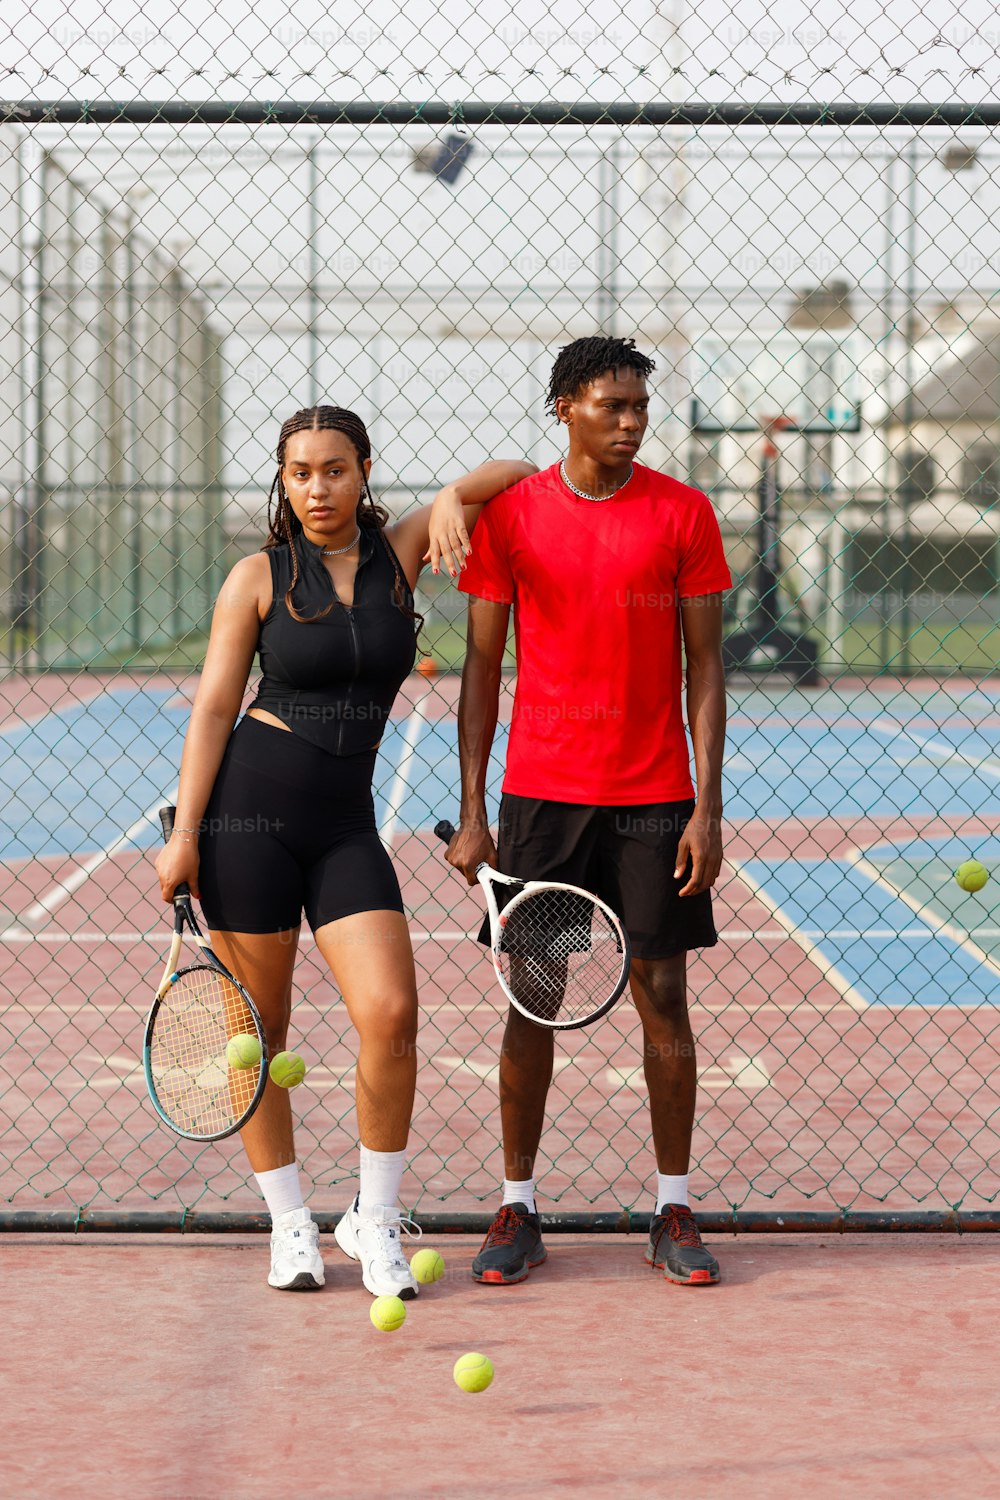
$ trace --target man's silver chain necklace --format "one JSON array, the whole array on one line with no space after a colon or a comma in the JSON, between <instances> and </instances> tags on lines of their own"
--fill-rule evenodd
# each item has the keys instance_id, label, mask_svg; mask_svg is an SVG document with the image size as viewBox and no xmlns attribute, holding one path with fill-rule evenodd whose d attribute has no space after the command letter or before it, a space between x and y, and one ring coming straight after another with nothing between
<instances>
[{"instance_id":1,"label":"man's silver chain necklace","mask_svg":"<svg viewBox=\"0 0 1000 1500\"><path fill-rule=\"evenodd\" d=\"M588 493L580 489L572 483L567 474L564 461L561 461L559 467L560 476L565 484L576 496L595 503L600 503L613 498L630 482L634 473L634 466L630 465L629 473L624 481L613 491L609 495L597 496Z\"/></svg>"}]
</instances>

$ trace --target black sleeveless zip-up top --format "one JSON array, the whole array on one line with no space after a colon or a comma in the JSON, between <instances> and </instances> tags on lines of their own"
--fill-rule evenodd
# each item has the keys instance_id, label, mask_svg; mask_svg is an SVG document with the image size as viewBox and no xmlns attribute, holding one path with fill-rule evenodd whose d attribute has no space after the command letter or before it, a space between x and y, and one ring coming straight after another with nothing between
<instances>
[{"instance_id":1,"label":"black sleeveless zip-up top","mask_svg":"<svg viewBox=\"0 0 1000 1500\"><path fill-rule=\"evenodd\" d=\"M253 706L279 717L293 732L332 754L346 756L376 749L398 690L415 663L415 624L395 603L396 575L388 540L363 526L352 607L341 604L320 555L321 549L299 535L293 540L300 569L292 601L301 615L315 616L333 600L333 608L322 619L294 620L284 601L292 580L292 560L289 543L269 550L273 590L272 604L260 627L258 649L263 677ZM403 577L403 596L410 609L414 601Z\"/></svg>"}]
</instances>

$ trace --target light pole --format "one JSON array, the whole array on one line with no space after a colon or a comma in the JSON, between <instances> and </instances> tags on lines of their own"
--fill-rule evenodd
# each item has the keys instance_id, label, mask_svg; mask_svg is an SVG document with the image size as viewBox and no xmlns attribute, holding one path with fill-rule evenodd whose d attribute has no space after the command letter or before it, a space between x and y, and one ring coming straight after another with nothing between
<instances>
[{"instance_id":1,"label":"light pole","mask_svg":"<svg viewBox=\"0 0 1000 1500\"><path fill-rule=\"evenodd\" d=\"M123 408L125 492L123 497L126 509L129 565L129 615L127 633L130 645L138 650L143 640L142 628L144 539L142 534L141 467L138 461L142 435L139 424L140 381L139 376L140 349L137 334L140 305L136 296L137 206L152 195L152 189L140 180L126 190L125 251L126 270L124 327L126 355Z\"/></svg>"},{"instance_id":2,"label":"light pole","mask_svg":"<svg viewBox=\"0 0 1000 1500\"><path fill-rule=\"evenodd\" d=\"M42 617L44 582L43 554L46 518L45 373L45 324L46 312L43 262L48 204L47 171L50 159L29 136L21 143L19 161L19 208L21 251L21 435L22 469L21 493L15 505L14 584L12 606L12 655L16 665L37 669L43 666Z\"/></svg>"},{"instance_id":3,"label":"light pole","mask_svg":"<svg viewBox=\"0 0 1000 1500\"><path fill-rule=\"evenodd\" d=\"M908 168L906 187L906 225L903 239L904 259L903 384L904 467L900 487L900 549L901 553L899 626L901 635L899 670L905 676L912 670L911 636L912 618L911 600L913 535L912 516L914 508L922 493L917 483L916 455L913 449L913 430L915 411L913 354L917 333L916 281L917 261L917 236L918 142L915 134L902 157ZM971 169L978 161L978 150L961 142L953 142L936 156L946 171L953 173ZM886 215L887 241L886 263L888 276L891 246L895 243L891 230L893 208L891 160L887 178L889 193ZM883 609L883 661L886 666L887 640L884 630L886 622ZM887 305L894 283L890 281L887 290Z\"/></svg>"},{"instance_id":4,"label":"light pole","mask_svg":"<svg viewBox=\"0 0 1000 1500\"><path fill-rule=\"evenodd\" d=\"M317 149L320 139L318 134L311 140L307 154L308 178L308 282L307 296L309 396L309 406L316 406L320 399L319 368L319 292L318 288L319 268L319 251L318 172Z\"/></svg>"},{"instance_id":5,"label":"light pole","mask_svg":"<svg viewBox=\"0 0 1000 1500\"><path fill-rule=\"evenodd\" d=\"M917 138L913 135L906 156L908 169L907 192L907 218L905 238L906 275L904 290L906 304L906 320L904 326L904 424L907 444L912 445L914 403L913 388L913 350L916 333L916 248ZM915 498L915 463L909 453L901 489L901 543L902 561L900 585L901 593L900 625L901 635L900 672L908 676L911 665L910 633L911 627L910 593L911 589L912 515Z\"/></svg>"},{"instance_id":6,"label":"light pole","mask_svg":"<svg viewBox=\"0 0 1000 1500\"><path fill-rule=\"evenodd\" d=\"M619 292L618 285L618 185L619 178L618 140L617 135L599 159L597 176L598 204L598 248L596 300L597 324L604 334L614 337L618 331Z\"/></svg>"}]
</instances>

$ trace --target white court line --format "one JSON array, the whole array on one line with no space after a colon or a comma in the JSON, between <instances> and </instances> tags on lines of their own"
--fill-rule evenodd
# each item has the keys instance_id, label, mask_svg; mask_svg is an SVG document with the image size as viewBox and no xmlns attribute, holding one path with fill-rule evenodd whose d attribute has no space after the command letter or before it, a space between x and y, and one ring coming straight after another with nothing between
<instances>
[{"instance_id":1,"label":"white court line","mask_svg":"<svg viewBox=\"0 0 1000 1500\"><path fill-rule=\"evenodd\" d=\"M14 935L19 924L26 924L30 928L46 918L84 883L96 869L134 841L143 832L148 834L150 823L166 800L169 804L175 800L177 787L165 797L159 796L124 833L88 859L65 879L58 880L46 895L18 917L17 923L7 932Z\"/></svg>"},{"instance_id":2,"label":"white court line","mask_svg":"<svg viewBox=\"0 0 1000 1500\"><path fill-rule=\"evenodd\" d=\"M14 927L0 930L0 943L22 944L37 943L56 945L68 943L97 944L108 942L126 945L145 943L159 950L163 945L166 930L160 929L146 933L132 932L94 933L44 932L36 934ZM927 939L936 935L925 928L892 929L887 927L870 929L799 929L802 936L815 941L832 938L853 940L866 939ZM416 943L465 941L478 943L477 934L455 929L410 930L411 940ZM749 929L721 929L718 934L721 941L759 941L784 942L789 940L789 933L784 929L777 931L756 931ZM988 925L969 930L967 935L972 938L1000 937L1000 926ZM316 946L311 932L300 935L300 947Z\"/></svg>"},{"instance_id":3,"label":"white court line","mask_svg":"<svg viewBox=\"0 0 1000 1500\"><path fill-rule=\"evenodd\" d=\"M827 959L814 941L796 925L779 904L769 896L763 886L748 873L742 863L728 855L725 860L789 936L800 948L847 1004L858 1010L865 1010L869 1008L867 1001L836 966Z\"/></svg>"},{"instance_id":4,"label":"white court line","mask_svg":"<svg viewBox=\"0 0 1000 1500\"><path fill-rule=\"evenodd\" d=\"M735 1053L720 1064L710 1064L698 1069L698 1086L712 1091L735 1086L751 1092L770 1087L772 1083L771 1075L760 1058ZM605 1071L605 1080L608 1085L615 1087L623 1086L643 1091L646 1087L642 1065L623 1069L609 1066Z\"/></svg>"},{"instance_id":5,"label":"white court line","mask_svg":"<svg viewBox=\"0 0 1000 1500\"><path fill-rule=\"evenodd\" d=\"M146 933L133 932L97 933L42 932L37 934L20 929L16 925L0 931L0 942L57 944L70 943L99 944L105 942L124 944L146 943L160 950L169 938L169 931L165 928ZM444 929L436 931L411 930L410 937L415 942L438 941L476 941L475 935L460 930ZM300 946L315 946L315 941L311 933L302 933L299 940Z\"/></svg>"},{"instance_id":6,"label":"white court line","mask_svg":"<svg viewBox=\"0 0 1000 1500\"><path fill-rule=\"evenodd\" d=\"M918 745L927 756L946 761L957 761L972 771L984 773L1000 780L1000 764L990 759L974 759L951 745L917 733L886 719L872 721L871 728L892 738L903 737Z\"/></svg>"},{"instance_id":7,"label":"white court line","mask_svg":"<svg viewBox=\"0 0 1000 1500\"><path fill-rule=\"evenodd\" d=\"M476 1059L451 1055L438 1054L427 1060L433 1065L439 1065L474 1076L478 1081L495 1085L499 1080L499 1064L483 1062ZM574 1058L556 1055L553 1060L553 1070L554 1076L558 1075L562 1070L573 1063Z\"/></svg>"},{"instance_id":8,"label":"white court line","mask_svg":"<svg viewBox=\"0 0 1000 1500\"><path fill-rule=\"evenodd\" d=\"M89 1011L110 1016L131 1013L141 1022L144 1014L143 1010L124 999L120 1002L104 1004L87 999L77 1001L48 1001L40 1003L12 1001L7 1006L8 1011L15 1009L32 1014L41 1014L54 1011L66 1017ZM481 1009L502 1016L497 1003L486 997L479 997L466 1004L454 1001L420 1002L420 1012L429 1014L450 1009L467 1016ZM301 1011L315 1012L319 1017L328 1015L341 1004L338 992L327 1004L297 999L294 1003L296 1015Z\"/></svg>"},{"instance_id":9,"label":"white court line","mask_svg":"<svg viewBox=\"0 0 1000 1500\"><path fill-rule=\"evenodd\" d=\"M122 1085L143 1080L144 1070L142 1063L130 1058L112 1055L105 1058L91 1052L88 1057L98 1065L106 1064L114 1070L111 1076L106 1074L84 1081L84 1087L101 1090L118 1087ZM353 1084L355 1077L355 1064L351 1064L343 1069L337 1070L319 1064L310 1066L307 1070L307 1078L313 1091L323 1092Z\"/></svg>"},{"instance_id":10,"label":"white court line","mask_svg":"<svg viewBox=\"0 0 1000 1500\"><path fill-rule=\"evenodd\" d=\"M391 850L396 834L401 808L407 792L414 754L421 730L426 718L430 697L429 692L415 704L407 722L401 751L394 778L387 800L386 808L379 830L379 835L386 849Z\"/></svg>"},{"instance_id":11,"label":"white court line","mask_svg":"<svg viewBox=\"0 0 1000 1500\"><path fill-rule=\"evenodd\" d=\"M101 1090L115 1088L134 1082L138 1085L144 1078L144 1069L141 1060L118 1054L101 1055L93 1051L79 1053L79 1060L95 1068L105 1067L111 1071L83 1080L82 1087ZM353 1061L346 1061L343 1067L331 1067L320 1063L307 1067L306 1082L312 1090L322 1092L354 1085L357 1067ZM422 1060L428 1065L466 1073L483 1083L496 1084L499 1076L499 1065L453 1055L433 1054ZM574 1063L574 1058L557 1056L554 1060L554 1074ZM727 1077L726 1082L738 1081Z\"/></svg>"},{"instance_id":12,"label":"white court line","mask_svg":"<svg viewBox=\"0 0 1000 1500\"><path fill-rule=\"evenodd\" d=\"M937 935L926 928L908 928L904 929L876 928L859 930L849 929L833 929L826 931L815 929L802 929L807 937L818 939L829 938L842 938L851 940L864 939L906 939L927 940L933 938ZM995 937L1000 935L1000 927L987 926L969 930L969 936Z\"/></svg>"},{"instance_id":13,"label":"white court line","mask_svg":"<svg viewBox=\"0 0 1000 1500\"><path fill-rule=\"evenodd\" d=\"M848 862L881 888L904 903L927 924L934 936L945 936L986 968L996 977L1000 977L1000 963L973 941L970 934L964 932L947 920L941 918L930 908L919 902L909 893L895 884L867 859L860 850L851 850L846 855Z\"/></svg>"},{"instance_id":14,"label":"white court line","mask_svg":"<svg viewBox=\"0 0 1000 1500\"><path fill-rule=\"evenodd\" d=\"M742 1016L754 1016L764 1011L792 1014L804 1010L814 1015L824 1015L839 1008L842 1001L825 1002L806 998L788 1003L770 1000L755 1002L728 999L718 1002L707 1002L694 995L689 1002L692 1007L713 1015L720 1015L737 1010ZM66 1018L87 1012L109 1016L132 1015L141 1026L143 1011L125 1000L107 1005L86 999L75 1002L9 1002L7 1009L38 1016L53 1011ZM505 1016L493 999L482 997L465 1004L453 1001L420 1002L421 1015L429 1015L444 1011L455 1011L459 1016L470 1017L481 1011L491 1013L500 1021ZM340 1003L336 999L327 1004L295 1000L295 1013L312 1012L319 1016L327 1016ZM913 1011L911 1004L894 1006L880 1003L880 1009ZM989 1001L978 1002L996 1011L996 1005ZM941 1000L940 1005L953 1004L950 1000ZM933 1008L923 1003L920 1008Z\"/></svg>"},{"instance_id":15,"label":"white court line","mask_svg":"<svg viewBox=\"0 0 1000 1500\"><path fill-rule=\"evenodd\" d=\"M16 730L33 727L48 718L61 716L77 708L85 707L101 698L108 690L106 686L99 686L92 689L89 695L73 699L60 705L46 707L24 717L19 716L10 722L0 725L0 739Z\"/></svg>"}]
</instances>

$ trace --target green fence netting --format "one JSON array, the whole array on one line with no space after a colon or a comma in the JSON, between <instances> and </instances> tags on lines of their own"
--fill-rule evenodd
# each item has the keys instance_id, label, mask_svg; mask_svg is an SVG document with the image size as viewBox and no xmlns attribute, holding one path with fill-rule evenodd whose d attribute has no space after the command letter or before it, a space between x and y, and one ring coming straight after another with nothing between
<instances>
[{"instance_id":1,"label":"green fence netting","mask_svg":"<svg viewBox=\"0 0 1000 1500\"><path fill-rule=\"evenodd\" d=\"M726 777L726 862L716 898L722 943L690 966L701 1080L692 1185L703 1208L728 1213L987 1211L997 1196L999 941L996 882L968 895L951 878L962 858L1000 869L1000 154L996 56L985 20L847 16L800 26L651 4L635 15L610 3L536 24L517 6L493 15L347 7L334 19L280 5L192 19L179 3L154 24L114 3L90 23L52 0L16 0L0 34L0 675L3 857L0 909L0 1196L13 1211L256 1210L239 1147L197 1151L166 1136L145 1101L139 1062L143 1013L163 949L163 913L154 897L155 807L172 793L215 596L230 565L262 544L277 427L296 408L323 400L357 409L373 433L375 496L396 516L486 457L559 458L559 430L542 409L549 369L561 344L597 330L633 338L657 361L643 461L704 490L714 501L735 582L725 608L731 718ZM502 1018L474 932L478 904L442 863L432 826L457 811L456 701L465 645L465 601L447 580L422 579L425 660L405 687L380 754L376 811L402 880L422 991L421 1061L408 1196L417 1212L476 1213L500 1176L496 1074ZM637 1024L627 1003L598 1028L560 1042L539 1173L543 1200L570 1218L646 1207L653 1168ZM353 1041L343 1008L307 936L299 965L295 1029L311 1075L295 1096L300 1156L322 1206L339 1208L354 1169ZM495 811L506 729L500 726L491 791ZM565 630L593 629L585 598Z\"/></svg>"}]
</instances>

